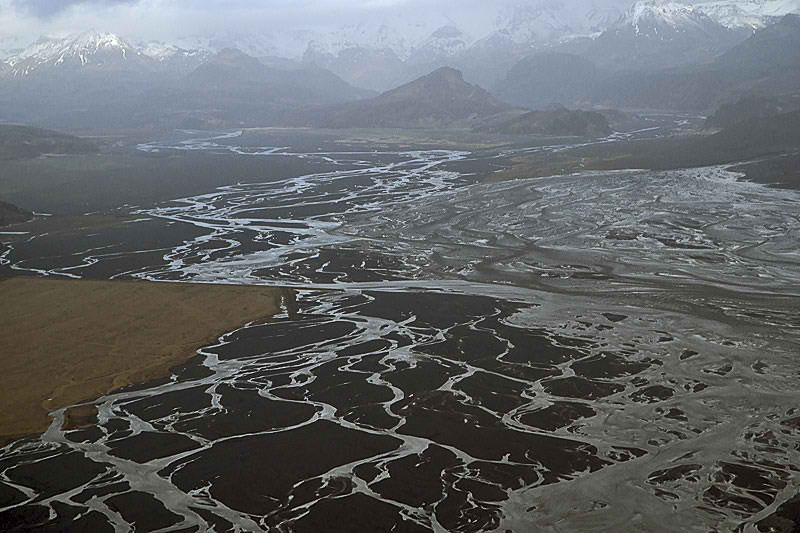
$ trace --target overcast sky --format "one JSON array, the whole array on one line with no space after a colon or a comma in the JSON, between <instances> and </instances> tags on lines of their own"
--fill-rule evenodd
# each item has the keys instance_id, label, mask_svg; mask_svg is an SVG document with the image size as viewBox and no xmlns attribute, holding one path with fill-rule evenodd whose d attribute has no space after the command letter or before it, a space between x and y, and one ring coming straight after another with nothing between
<instances>
[{"instance_id":1,"label":"overcast sky","mask_svg":"<svg viewBox=\"0 0 800 533\"><path fill-rule=\"evenodd\" d=\"M392 0L0 0L0 42L14 36L30 40L44 34L60 34L86 30L111 31L133 40L167 38L201 33L220 32L238 29L268 33L289 28L332 28L356 21L368 19L396 19L400 16L420 21L449 19L471 32L487 31L496 18L500 3L514 0ZM555 3L562 0L543 0Z\"/></svg>"}]
</instances>

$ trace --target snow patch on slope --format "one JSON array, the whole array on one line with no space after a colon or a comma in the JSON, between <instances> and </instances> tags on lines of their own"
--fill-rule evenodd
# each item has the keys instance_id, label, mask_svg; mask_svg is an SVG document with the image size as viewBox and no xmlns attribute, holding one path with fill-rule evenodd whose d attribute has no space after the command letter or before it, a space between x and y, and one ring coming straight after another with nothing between
<instances>
[{"instance_id":1,"label":"snow patch on slope","mask_svg":"<svg viewBox=\"0 0 800 533\"><path fill-rule=\"evenodd\" d=\"M762 28L779 18L792 13L800 13L800 0L716 0L718 1L701 2L695 5L696 9L704 13L717 22L728 28L750 28L755 29Z\"/></svg>"},{"instance_id":2,"label":"snow patch on slope","mask_svg":"<svg viewBox=\"0 0 800 533\"><path fill-rule=\"evenodd\" d=\"M12 75L16 77L26 76L38 70L44 66L58 66L67 64L82 67L94 64L100 64L112 57L119 62L144 57L143 53L113 33L90 31L64 38L52 37L45 37L41 38L18 54L6 60Z\"/></svg>"}]
</instances>

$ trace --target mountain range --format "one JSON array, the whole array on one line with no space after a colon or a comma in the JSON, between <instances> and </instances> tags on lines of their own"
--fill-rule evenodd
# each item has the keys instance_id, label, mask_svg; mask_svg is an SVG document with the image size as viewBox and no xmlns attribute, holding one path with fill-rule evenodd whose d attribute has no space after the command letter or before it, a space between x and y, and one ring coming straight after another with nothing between
<instances>
[{"instance_id":1,"label":"mountain range","mask_svg":"<svg viewBox=\"0 0 800 533\"><path fill-rule=\"evenodd\" d=\"M462 69L471 81L489 85L499 80L505 72L493 73L489 59L507 66L531 53L577 41L597 51L597 56L602 57L604 37L630 35L664 40L679 39L688 42L683 55L690 54L691 47L700 47L699 56L726 46L713 44L718 34L744 32L766 26L788 13L800 13L800 0L640 0L630 6L630 0L575 0L555 2L547 0L520 0L514 3L497 4L494 20L478 29L467 30L450 17L435 13L420 13L415 16L373 19L353 22L334 30L297 28L261 33L249 32L186 36L166 41L126 42L118 37L94 33L64 38L43 38L22 50L20 39L4 38L0 43L0 58L7 55L3 69L18 74L30 73L41 63L61 58L54 53L71 45L81 50L107 37L107 44L126 49L126 53L168 68L186 72L210 56L226 48L236 48L253 57L281 57L328 68L351 84L374 90L386 90L440 66L452 66ZM649 57L643 52L641 62ZM618 54L610 62L618 61Z\"/></svg>"},{"instance_id":2,"label":"mountain range","mask_svg":"<svg viewBox=\"0 0 800 533\"><path fill-rule=\"evenodd\" d=\"M334 40L318 37L307 49L303 60L328 68L350 83L377 90L385 90L441 66L451 66L461 69L470 81L489 87L498 82L514 63L533 53L555 48L564 51L576 51L608 67L660 68L707 60L747 37L753 30L765 27L787 13L800 13L800 0L729 0L692 2L677 0L641 0L629 6L628 1L590 0L555 2L533 0L516 4L498 15L492 30L482 36L475 36L448 22L423 34L415 27L416 37L407 40L364 38L365 32ZM385 25L382 31L373 31L369 35L385 35L391 33Z\"/></svg>"},{"instance_id":3,"label":"mountain range","mask_svg":"<svg viewBox=\"0 0 800 533\"><path fill-rule=\"evenodd\" d=\"M124 127L265 124L297 125L388 124L377 110L400 106L401 96L434 80L444 80L456 103L441 99L442 113L432 113L433 100L410 99L427 111L417 114L386 113L407 127L451 125L512 108L543 109L554 103L574 107L606 107L706 111L749 94L779 95L800 89L800 15L777 15L797 8L800 0L721 0L713 2L681 2L674 0L640 0L619 15L614 4L597 0L578 0L568 8L560 3L534 1L519 5L499 18L494 32L477 39L450 22L427 34L427 26L411 23L406 34L387 24L348 27L333 47L311 39L301 58L281 58L269 39L247 35L136 44L110 33L88 32L62 39L44 38L0 63L0 120L31 123L58 128L90 128L100 124ZM474 116L456 111L462 105L477 106ZM350 112L361 99L363 116ZM315 35L294 33L297 43ZM214 50L228 42L241 45Z\"/></svg>"},{"instance_id":4,"label":"mountain range","mask_svg":"<svg viewBox=\"0 0 800 533\"><path fill-rule=\"evenodd\" d=\"M749 95L772 96L796 92L800 89L800 15L787 15L775 23L758 30L741 42L707 62L684 65L675 68L656 70L649 72L631 72L606 79L593 90L590 98L594 103L631 108L696 111L704 112Z\"/></svg>"}]
</instances>

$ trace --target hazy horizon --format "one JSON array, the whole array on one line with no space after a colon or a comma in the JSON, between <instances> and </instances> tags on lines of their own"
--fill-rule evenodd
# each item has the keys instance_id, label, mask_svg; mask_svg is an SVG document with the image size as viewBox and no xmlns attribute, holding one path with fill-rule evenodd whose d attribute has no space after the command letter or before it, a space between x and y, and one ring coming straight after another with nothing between
<instances>
[{"instance_id":1,"label":"hazy horizon","mask_svg":"<svg viewBox=\"0 0 800 533\"><path fill-rule=\"evenodd\" d=\"M170 2L163 0L70 0L65 2L49 0L0 0L0 42L12 42L18 46L29 44L41 36L64 36L89 30L115 33L131 41L172 40L199 35L238 33L256 33L268 36L303 31L326 33L347 26L365 25L375 27L385 24L401 32L411 39L420 37L412 33L428 32L447 24L455 25L475 39L488 35L517 8L560 12L563 18L573 23L574 14L607 9L623 12L632 2L628 0L582 0L567 2L556 0L521 1L510 0L488 3L475 0L458 1L454 0L308 0L301 2L291 2L284 0L248 2L237 0L232 2L187 0Z\"/></svg>"}]
</instances>

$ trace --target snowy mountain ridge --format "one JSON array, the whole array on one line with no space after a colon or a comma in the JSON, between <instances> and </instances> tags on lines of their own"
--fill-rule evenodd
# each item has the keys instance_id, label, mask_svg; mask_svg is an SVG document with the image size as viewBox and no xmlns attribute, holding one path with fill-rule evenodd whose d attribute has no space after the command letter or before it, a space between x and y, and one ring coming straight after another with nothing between
<instances>
[{"instance_id":1,"label":"snowy mountain ridge","mask_svg":"<svg viewBox=\"0 0 800 533\"><path fill-rule=\"evenodd\" d=\"M800 0L713 0L696 3L695 8L699 10L717 22L728 28L751 28L756 29L764 27L776 19L792 13L800 13Z\"/></svg>"},{"instance_id":2,"label":"snowy mountain ridge","mask_svg":"<svg viewBox=\"0 0 800 533\"><path fill-rule=\"evenodd\" d=\"M498 15L493 33L504 37L517 44L546 44L594 34L604 31L623 16L626 0L613 2L598 0L576 0L572 2L553 2L543 1L518 3L507 8Z\"/></svg>"},{"instance_id":3,"label":"snowy mountain ridge","mask_svg":"<svg viewBox=\"0 0 800 533\"><path fill-rule=\"evenodd\" d=\"M64 38L43 37L16 55L6 59L5 63L11 76L16 77L24 77L32 74L45 66L79 68L126 61L145 62L149 59L144 53L115 34L95 31L90 31Z\"/></svg>"},{"instance_id":4,"label":"snowy mountain ridge","mask_svg":"<svg viewBox=\"0 0 800 533\"><path fill-rule=\"evenodd\" d=\"M423 23L409 22L397 20L378 20L362 22L345 26L332 32L325 34L318 33L308 45L309 49L316 53L335 56L344 50L354 48L364 48L372 50L390 50L402 60L408 59L413 49L425 42L437 28L433 26L433 20Z\"/></svg>"},{"instance_id":5,"label":"snowy mountain ridge","mask_svg":"<svg viewBox=\"0 0 800 533\"><path fill-rule=\"evenodd\" d=\"M456 23L443 15L431 14L420 20L386 17L349 24L332 31L296 28L270 33L222 33L132 44L113 33L91 31L65 37L43 37L20 52L21 41L6 38L2 43L9 52L0 70L14 77L28 76L46 66L78 68L125 63L154 64L169 68L173 64L190 66L225 48L236 48L254 57L276 56L299 60L306 55L335 58L345 50L361 49L396 56L398 61L420 63L440 61L469 54L470 50L492 47L498 50L524 50L566 41L578 37L594 37L609 29L632 28L635 35L677 38L683 33L694 31L717 32L725 28L754 30L765 26L790 13L800 13L800 0L638 0L631 6L628 0L520 0L496 9L497 15L487 34L472 36Z\"/></svg>"},{"instance_id":6,"label":"snowy mountain ridge","mask_svg":"<svg viewBox=\"0 0 800 533\"><path fill-rule=\"evenodd\" d=\"M755 29L762 28L788 14L800 12L800 0L638 0L627 12L617 25L626 24L637 26L644 21L656 21L674 28L707 23L706 18L728 29Z\"/></svg>"},{"instance_id":7,"label":"snowy mountain ridge","mask_svg":"<svg viewBox=\"0 0 800 533\"><path fill-rule=\"evenodd\" d=\"M158 41L152 41L144 43L137 44L138 49L146 56L155 60L162 64L179 59L193 59L202 62L212 55L212 51L207 49L199 48L184 48L177 44Z\"/></svg>"},{"instance_id":8,"label":"snowy mountain ridge","mask_svg":"<svg viewBox=\"0 0 800 533\"><path fill-rule=\"evenodd\" d=\"M421 63L428 62L433 62L439 59L455 57L467 51L468 49L475 41L472 37L454 25L446 25L436 30L424 41L414 47L411 52L411 57L416 61Z\"/></svg>"},{"instance_id":9,"label":"snowy mountain ridge","mask_svg":"<svg viewBox=\"0 0 800 533\"><path fill-rule=\"evenodd\" d=\"M664 28L680 31L684 31L689 28L700 28L718 23L701 10L691 5L674 1L654 0L641 0L636 2L620 21L617 26L629 26L633 28L635 34L639 35L658 36L659 32L663 33Z\"/></svg>"}]
</instances>

